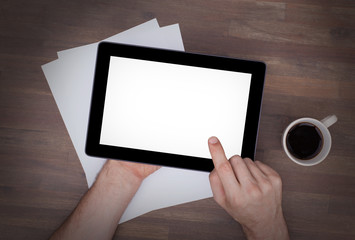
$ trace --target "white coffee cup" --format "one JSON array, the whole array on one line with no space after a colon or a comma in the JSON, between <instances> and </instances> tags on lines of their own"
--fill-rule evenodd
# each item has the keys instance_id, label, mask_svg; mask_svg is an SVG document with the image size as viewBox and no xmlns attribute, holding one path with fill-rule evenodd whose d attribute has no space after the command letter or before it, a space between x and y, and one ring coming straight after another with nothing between
<instances>
[{"instance_id":1,"label":"white coffee cup","mask_svg":"<svg viewBox=\"0 0 355 240\"><path fill-rule=\"evenodd\" d=\"M330 151L332 142L331 136L328 128L332 125L337 122L337 118L335 115L331 115L320 121L312 118L305 117L307 118L301 118L294 121L288 125L283 134L282 141L282 145L285 152L290 159L294 162L300 165L305 166L312 166L317 164L323 161L328 155ZM301 123L307 123L316 126L319 130L321 132L323 141L322 148L318 154L314 157L308 160L303 160L296 157L288 150L286 140L287 142L287 136L289 132L292 128Z\"/></svg>"}]
</instances>

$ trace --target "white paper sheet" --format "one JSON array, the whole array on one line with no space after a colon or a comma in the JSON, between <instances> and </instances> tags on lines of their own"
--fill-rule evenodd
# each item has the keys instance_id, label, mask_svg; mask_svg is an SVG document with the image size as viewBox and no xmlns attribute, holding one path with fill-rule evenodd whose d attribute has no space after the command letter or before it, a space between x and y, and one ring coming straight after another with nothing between
<instances>
[{"instance_id":1,"label":"white paper sheet","mask_svg":"<svg viewBox=\"0 0 355 240\"><path fill-rule=\"evenodd\" d=\"M59 59L42 66L43 71L50 87L64 121L85 173L89 188L92 186L98 173L101 169L106 160L98 158L90 157L85 154L85 144L90 104L97 47L98 43L91 44L58 52ZM121 218L120 223L127 221L133 218L153 210L200 199L207 198L212 196L208 178L208 173L164 167L145 179L138 191ZM125 43L178 50L184 51L183 43L178 23L168 26L160 28L156 19L154 19L145 23L104 40L120 43Z\"/></svg>"}]
</instances>

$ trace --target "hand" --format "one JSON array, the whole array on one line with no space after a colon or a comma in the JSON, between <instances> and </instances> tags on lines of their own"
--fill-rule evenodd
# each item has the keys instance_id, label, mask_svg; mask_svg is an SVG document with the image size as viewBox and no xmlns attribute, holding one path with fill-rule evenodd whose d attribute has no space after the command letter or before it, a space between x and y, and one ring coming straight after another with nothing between
<instances>
[{"instance_id":1,"label":"hand","mask_svg":"<svg viewBox=\"0 0 355 240\"><path fill-rule=\"evenodd\" d=\"M143 179L158 169L158 166L111 160L108 160L99 174L96 181L92 187L85 195L69 218L63 224L52 236L51 239L112 239L118 223L122 215L138 189Z\"/></svg>"},{"instance_id":2,"label":"hand","mask_svg":"<svg viewBox=\"0 0 355 240\"><path fill-rule=\"evenodd\" d=\"M225 155L222 145L216 137L211 137L208 142L210 151L215 168L210 175L210 183L215 201L221 206L237 221L242 225L244 231L249 239L289 239L286 223L283 216L281 204L282 194L282 184L280 176L272 169L266 165L258 161L254 162L247 158L243 159L239 156L234 156L228 161Z\"/></svg>"}]
</instances>

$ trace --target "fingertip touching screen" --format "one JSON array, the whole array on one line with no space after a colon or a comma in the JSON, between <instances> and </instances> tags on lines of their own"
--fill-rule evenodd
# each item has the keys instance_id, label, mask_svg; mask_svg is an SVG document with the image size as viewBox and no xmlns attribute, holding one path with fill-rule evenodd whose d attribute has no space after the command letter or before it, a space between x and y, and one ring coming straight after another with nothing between
<instances>
[{"instance_id":1,"label":"fingertip touching screen","mask_svg":"<svg viewBox=\"0 0 355 240\"><path fill-rule=\"evenodd\" d=\"M217 136L223 145L227 158L236 154L253 158L255 150L262 92L265 70L265 65L260 62L256 62L211 56L117 44L105 43L99 46L87 140L86 152L90 155L139 162L192 169L210 171L213 167L207 143L208 137Z\"/></svg>"}]
</instances>

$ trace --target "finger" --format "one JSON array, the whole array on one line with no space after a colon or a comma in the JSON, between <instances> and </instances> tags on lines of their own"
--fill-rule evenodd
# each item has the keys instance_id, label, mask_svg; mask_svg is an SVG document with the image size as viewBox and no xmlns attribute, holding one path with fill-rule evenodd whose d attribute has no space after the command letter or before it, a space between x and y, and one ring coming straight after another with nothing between
<instances>
[{"instance_id":1,"label":"finger","mask_svg":"<svg viewBox=\"0 0 355 240\"><path fill-rule=\"evenodd\" d=\"M210 173L209 178L211 187L214 199L219 205L224 206L225 204L226 197L224 189L221 181L215 169Z\"/></svg>"},{"instance_id":2,"label":"finger","mask_svg":"<svg viewBox=\"0 0 355 240\"><path fill-rule=\"evenodd\" d=\"M255 163L267 178L268 176L273 175L277 175L278 177L278 173L270 167L263 163L259 161L255 161Z\"/></svg>"},{"instance_id":3,"label":"finger","mask_svg":"<svg viewBox=\"0 0 355 240\"><path fill-rule=\"evenodd\" d=\"M242 185L253 183L256 183L256 181L250 172L250 171L243 159L239 156L238 155L234 155L230 160L230 162L234 171L236 175L237 179L240 183Z\"/></svg>"},{"instance_id":4,"label":"finger","mask_svg":"<svg viewBox=\"0 0 355 240\"><path fill-rule=\"evenodd\" d=\"M267 178L265 175L259 168L255 163L254 161L253 161L249 158L245 158L244 160L250 172L256 180L257 182L261 182Z\"/></svg>"},{"instance_id":5,"label":"finger","mask_svg":"<svg viewBox=\"0 0 355 240\"><path fill-rule=\"evenodd\" d=\"M231 165L230 164L226 157L222 146L218 139L216 137L213 137L209 138L208 143L209 148L216 171L220 179L227 197L232 195L238 190L237 188L239 185Z\"/></svg>"},{"instance_id":6,"label":"finger","mask_svg":"<svg viewBox=\"0 0 355 240\"><path fill-rule=\"evenodd\" d=\"M282 181L280 175L274 170L270 167L258 161L256 161L256 164L262 171L267 177L270 181L273 186L277 189L281 189L282 187Z\"/></svg>"}]
</instances>

